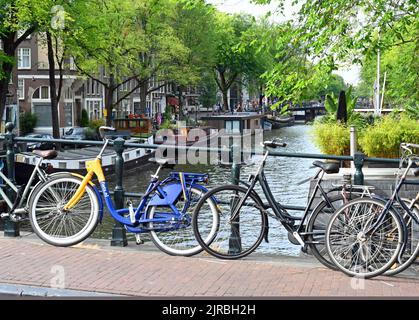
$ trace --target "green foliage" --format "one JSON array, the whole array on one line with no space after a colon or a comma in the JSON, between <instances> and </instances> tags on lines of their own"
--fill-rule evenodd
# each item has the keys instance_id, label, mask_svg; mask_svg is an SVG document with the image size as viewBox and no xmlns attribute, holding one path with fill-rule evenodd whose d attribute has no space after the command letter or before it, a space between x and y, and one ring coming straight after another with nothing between
<instances>
[{"instance_id":1,"label":"green foliage","mask_svg":"<svg viewBox=\"0 0 419 320\"><path fill-rule=\"evenodd\" d=\"M410 118L404 115L398 115L394 114L385 116L373 125L367 128L359 139L359 144L362 149L368 156L372 157L399 158L399 151L400 143L404 142L407 143L419 144L419 121Z\"/></svg>"},{"instance_id":2,"label":"green foliage","mask_svg":"<svg viewBox=\"0 0 419 320\"><path fill-rule=\"evenodd\" d=\"M316 144L324 154L339 155L349 155L350 151L350 132L349 128L345 125L340 123L327 123L315 122L313 126L313 130L314 140Z\"/></svg>"},{"instance_id":3,"label":"green foliage","mask_svg":"<svg viewBox=\"0 0 419 320\"><path fill-rule=\"evenodd\" d=\"M173 124L170 118L169 119L165 119L161 125L160 125L159 129L169 129L171 130L176 129L176 124Z\"/></svg>"},{"instance_id":4,"label":"green foliage","mask_svg":"<svg viewBox=\"0 0 419 320\"><path fill-rule=\"evenodd\" d=\"M87 110L83 109L82 108L81 117L80 126L83 127L88 127L89 125L89 118Z\"/></svg>"},{"instance_id":5,"label":"green foliage","mask_svg":"<svg viewBox=\"0 0 419 320\"><path fill-rule=\"evenodd\" d=\"M417 120L419 120L419 105L406 105L405 107L406 115L412 119Z\"/></svg>"},{"instance_id":6,"label":"green foliage","mask_svg":"<svg viewBox=\"0 0 419 320\"><path fill-rule=\"evenodd\" d=\"M36 126L37 122L37 118L36 115L29 112L26 112L20 115L20 133L21 135L25 135L33 132L33 130Z\"/></svg>"}]
</instances>

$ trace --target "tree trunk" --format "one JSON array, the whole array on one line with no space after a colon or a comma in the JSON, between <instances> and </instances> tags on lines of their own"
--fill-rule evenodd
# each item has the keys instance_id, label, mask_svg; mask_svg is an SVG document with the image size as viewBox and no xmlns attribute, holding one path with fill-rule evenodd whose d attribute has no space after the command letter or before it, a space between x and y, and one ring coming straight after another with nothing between
<instances>
[{"instance_id":1,"label":"tree trunk","mask_svg":"<svg viewBox=\"0 0 419 320\"><path fill-rule=\"evenodd\" d=\"M114 76L111 76L109 81L109 85L105 88L105 108L107 112L107 117L106 115L105 122L106 126L112 126L112 115L113 103L113 99L115 88L115 81L113 77ZM115 116L116 118L116 113Z\"/></svg>"},{"instance_id":2,"label":"tree trunk","mask_svg":"<svg viewBox=\"0 0 419 320\"><path fill-rule=\"evenodd\" d=\"M148 114L147 113L147 100L146 102L147 96L147 81L142 81L142 83L140 87L140 110L145 110L145 114L146 113L148 117L150 115ZM151 112L150 113L151 115Z\"/></svg>"},{"instance_id":3,"label":"tree trunk","mask_svg":"<svg viewBox=\"0 0 419 320\"><path fill-rule=\"evenodd\" d=\"M7 95L9 88L9 84L13 69L13 63L11 62L3 61L1 65L2 67L1 73L5 76L0 80L0 119L2 119L4 114L7 101ZM4 54L8 57L15 58L15 46L14 44L15 32L11 33L7 34L7 36L1 37L3 44L3 48Z\"/></svg>"},{"instance_id":4,"label":"tree trunk","mask_svg":"<svg viewBox=\"0 0 419 320\"><path fill-rule=\"evenodd\" d=\"M226 111L230 110L229 109L228 92L229 88L228 88L225 76L225 74L220 72L219 74L220 76L220 89L222 93L223 101L223 109Z\"/></svg>"},{"instance_id":5,"label":"tree trunk","mask_svg":"<svg viewBox=\"0 0 419 320\"><path fill-rule=\"evenodd\" d=\"M53 136L56 140L60 138L60 128L58 111L59 103L57 94L57 90L55 76L55 63L54 52L51 35L48 31L46 34L47 40L48 53L49 71L49 81L50 87L51 105L52 127Z\"/></svg>"}]
</instances>

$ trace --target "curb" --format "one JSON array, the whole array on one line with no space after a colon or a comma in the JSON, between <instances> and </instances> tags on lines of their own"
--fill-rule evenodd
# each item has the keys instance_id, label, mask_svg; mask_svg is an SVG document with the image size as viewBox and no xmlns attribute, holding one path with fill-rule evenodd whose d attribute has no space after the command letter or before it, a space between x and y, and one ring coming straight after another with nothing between
<instances>
[{"instance_id":1,"label":"curb","mask_svg":"<svg viewBox=\"0 0 419 320\"><path fill-rule=\"evenodd\" d=\"M66 289L62 289L43 287L29 286L25 285L7 284L0 284L0 295L10 296L31 297L74 297L72 298L81 297L91 297L95 298L116 297L123 297L122 295L118 295L110 293L106 293L83 291L74 290Z\"/></svg>"}]
</instances>

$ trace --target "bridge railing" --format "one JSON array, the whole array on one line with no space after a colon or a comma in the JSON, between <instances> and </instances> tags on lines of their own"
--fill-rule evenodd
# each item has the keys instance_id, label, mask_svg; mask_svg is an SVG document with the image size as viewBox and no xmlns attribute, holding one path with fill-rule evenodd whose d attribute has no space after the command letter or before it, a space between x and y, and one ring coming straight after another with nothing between
<instances>
[{"instance_id":1,"label":"bridge railing","mask_svg":"<svg viewBox=\"0 0 419 320\"><path fill-rule=\"evenodd\" d=\"M115 176L116 184L113 193L116 208L120 209L124 207L124 197L140 198L143 194L137 193L125 192L123 185L123 180L124 162L123 153L126 148L133 148L156 149L160 148L191 151L228 152L231 166L231 182L235 184L239 183L242 164L234 161L237 149L234 145L228 148L214 148L189 146L159 145L132 143L128 143L123 138L118 138L109 144L114 148L116 154L115 169ZM361 153L357 153L353 156L343 156L303 153L293 153L270 150L268 156L314 159L345 161L353 161L355 166L354 183L358 185L364 185L364 180L363 167L365 162L398 163L400 159L369 158ZM41 139L17 137L13 132L13 124L9 123L6 126L7 133L0 135L0 141L4 142L8 178L15 183L15 146L17 142L42 142L46 140ZM111 245L116 246L127 246L126 229L117 221L112 230L112 236ZM71 145L82 145L103 146L105 143L98 141L72 141L60 139L52 139L47 142ZM4 226L4 236L19 236L19 226L18 224L6 219ZM286 207L292 210L300 210L304 209L303 207L291 206ZM5 190L12 200L14 193L10 190Z\"/></svg>"}]
</instances>

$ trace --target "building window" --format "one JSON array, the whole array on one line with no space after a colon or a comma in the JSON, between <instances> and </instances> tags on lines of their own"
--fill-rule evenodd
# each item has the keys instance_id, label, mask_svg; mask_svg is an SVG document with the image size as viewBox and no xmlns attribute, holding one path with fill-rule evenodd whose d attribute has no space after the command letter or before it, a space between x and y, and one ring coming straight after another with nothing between
<instances>
[{"instance_id":1,"label":"building window","mask_svg":"<svg viewBox=\"0 0 419 320\"><path fill-rule=\"evenodd\" d=\"M46 100L50 99L50 87L48 86L42 86L39 88L37 88L33 94L33 99L41 99Z\"/></svg>"},{"instance_id":2,"label":"building window","mask_svg":"<svg viewBox=\"0 0 419 320\"><path fill-rule=\"evenodd\" d=\"M225 128L227 133L240 133L240 121L226 121L225 124L226 128Z\"/></svg>"},{"instance_id":3,"label":"building window","mask_svg":"<svg viewBox=\"0 0 419 320\"><path fill-rule=\"evenodd\" d=\"M18 69L30 69L31 67L31 49L29 48L19 48L18 51Z\"/></svg>"},{"instance_id":4,"label":"building window","mask_svg":"<svg viewBox=\"0 0 419 320\"><path fill-rule=\"evenodd\" d=\"M64 109L64 114L65 126L67 126L69 127L73 125L73 103L71 102L65 102Z\"/></svg>"},{"instance_id":5,"label":"building window","mask_svg":"<svg viewBox=\"0 0 419 320\"><path fill-rule=\"evenodd\" d=\"M100 100L86 100L86 111L87 111L89 116L89 120L94 120L101 119L103 118L102 101Z\"/></svg>"},{"instance_id":6,"label":"building window","mask_svg":"<svg viewBox=\"0 0 419 320\"><path fill-rule=\"evenodd\" d=\"M37 127L51 127L52 125L51 108L51 104L49 103L33 103L32 109L33 113L37 116Z\"/></svg>"},{"instance_id":7,"label":"building window","mask_svg":"<svg viewBox=\"0 0 419 320\"><path fill-rule=\"evenodd\" d=\"M74 57L70 57L69 60L69 70L73 71L77 70L77 68L75 62Z\"/></svg>"},{"instance_id":8,"label":"building window","mask_svg":"<svg viewBox=\"0 0 419 320\"><path fill-rule=\"evenodd\" d=\"M24 92L24 79L18 79L18 84L17 95L19 99L19 100L23 100L25 99Z\"/></svg>"}]
</instances>

